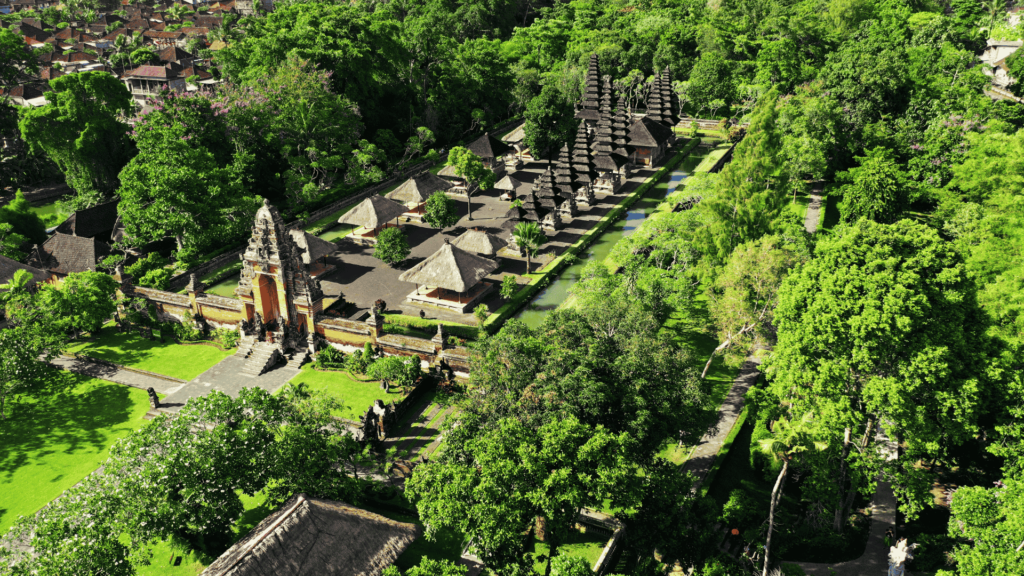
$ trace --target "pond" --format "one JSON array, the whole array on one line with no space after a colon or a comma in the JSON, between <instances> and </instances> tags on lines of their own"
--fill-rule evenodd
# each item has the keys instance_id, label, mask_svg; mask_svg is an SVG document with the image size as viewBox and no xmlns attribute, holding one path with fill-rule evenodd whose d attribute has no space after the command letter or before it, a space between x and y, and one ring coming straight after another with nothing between
<instances>
[{"instance_id":1,"label":"pond","mask_svg":"<svg viewBox=\"0 0 1024 576\"><path fill-rule=\"evenodd\" d=\"M710 152L709 148L695 148L669 176L667 187L656 186L628 211L625 218L613 223L588 249L576 264L568 267L545 289L538 294L536 298L515 316L533 329L540 326L547 314L558 307L567 297L570 289L578 280L585 265L594 260L603 261L610 253L615 244L623 238L632 234L655 208L681 184Z\"/></svg>"}]
</instances>

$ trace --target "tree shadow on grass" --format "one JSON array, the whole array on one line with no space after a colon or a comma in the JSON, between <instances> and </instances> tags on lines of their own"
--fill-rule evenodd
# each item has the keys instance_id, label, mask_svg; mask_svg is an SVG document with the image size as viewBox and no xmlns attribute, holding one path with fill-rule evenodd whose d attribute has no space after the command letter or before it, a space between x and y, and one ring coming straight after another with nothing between
<instances>
[{"instance_id":1,"label":"tree shadow on grass","mask_svg":"<svg viewBox=\"0 0 1024 576\"><path fill-rule=\"evenodd\" d=\"M87 342L85 346L76 351L80 354L123 365L129 366L138 364L154 357L153 349L164 348L167 344L157 339L151 341L134 332L119 334L113 328L107 327L96 338Z\"/></svg>"},{"instance_id":2,"label":"tree shadow on grass","mask_svg":"<svg viewBox=\"0 0 1024 576\"><path fill-rule=\"evenodd\" d=\"M130 420L135 403L131 397L132 393L142 393L124 386L93 381L85 376L53 369L47 376L45 385L29 394L20 396L7 406L8 419L0 421L0 482L9 483L20 468L49 459L70 459L69 464L78 464L76 456L103 452L109 448L111 433L136 428ZM66 473L59 473L55 476L34 478L34 487L6 485L2 491L12 490L30 492L44 485L65 480ZM0 522L4 521L7 510L0 510Z\"/></svg>"}]
</instances>

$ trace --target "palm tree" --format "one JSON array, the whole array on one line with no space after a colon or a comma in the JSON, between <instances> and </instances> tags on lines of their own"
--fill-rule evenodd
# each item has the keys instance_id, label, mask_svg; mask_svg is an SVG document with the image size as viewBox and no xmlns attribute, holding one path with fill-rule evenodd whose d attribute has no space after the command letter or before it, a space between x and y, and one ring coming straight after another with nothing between
<instances>
[{"instance_id":1,"label":"palm tree","mask_svg":"<svg viewBox=\"0 0 1024 576\"><path fill-rule=\"evenodd\" d=\"M988 13L988 27L989 36L991 37L992 31L998 21L1005 17L1006 8L1006 4L1005 0L982 0L983 9Z\"/></svg>"},{"instance_id":2,"label":"palm tree","mask_svg":"<svg viewBox=\"0 0 1024 576\"><path fill-rule=\"evenodd\" d=\"M777 461L781 461L783 465L772 492L771 499L768 530L765 546L765 555L762 576L767 576L770 564L770 543L773 529L776 506L781 495L790 464L802 453L812 448L820 451L827 449L827 443L813 440L814 426L813 414L809 411L796 423L783 419L776 422L773 427L773 436L760 441L760 450Z\"/></svg>"},{"instance_id":3,"label":"palm tree","mask_svg":"<svg viewBox=\"0 0 1024 576\"><path fill-rule=\"evenodd\" d=\"M526 273L529 274L531 266L531 258L537 251L548 239L536 222L520 222L514 228L512 234L518 246L524 251L527 258L527 266Z\"/></svg>"}]
</instances>

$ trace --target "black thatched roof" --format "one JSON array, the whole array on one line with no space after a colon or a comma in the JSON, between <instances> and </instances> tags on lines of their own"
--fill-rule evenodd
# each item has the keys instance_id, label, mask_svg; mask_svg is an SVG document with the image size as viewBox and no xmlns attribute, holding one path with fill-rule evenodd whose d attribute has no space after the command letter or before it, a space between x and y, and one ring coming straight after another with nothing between
<instances>
[{"instance_id":1,"label":"black thatched roof","mask_svg":"<svg viewBox=\"0 0 1024 576\"><path fill-rule=\"evenodd\" d=\"M639 146L651 148L655 148L668 142L673 135L671 129L660 123L648 117L644 117L634 123L630 128L628 137L630 146Z\"/></svg>"},{"instance_id":2,"label":"black thatched roof","mask_svg":"<svg viewBox=\"0 0 1024 576\"><path fill-rule=\"evenodd\" d=\"M244 538L226 551L203 572L203 576L377 576L399 556L420 534L416 525L395 521L341 502L307 497L300 494L291 498L276 511L261 522Z\"/></svg>"},{"instance_id":3,"label":"black thatched roof","mask_svg":"<svg viewBox=\"0 0 1024 576\"><path fill-rule=\"evenodd\" d=\"M506 154L512 150L510 146L488 134L485 135L471 143L467 147L471 152L481 158L498 158Z\"/></svg>"},{"instance_id":4,"label":"black thatched roof","mask_svg":"<svg viewBox=\"0 0 1024 576\"><path fill-rule=\"evenodd\" d=\"M103 242L90 238L65 234L58 232L52 236L30 255L29 264L33 267L64 275L71 273L96 270L96 264L111 253L109 246Z\"/></svg>"},{"instance_id":5,"label":"black thatched roof","mask_svg":"<svg viewBox=\"0 0 1024 576\"><path fill-rule=\"evenodd\" d=\"M59 233L91 238L101 234L110 233L114 228L118 218L116 200L89 208L77 211L55 229Z\"/></svg>"},{"instance_id":6,"label":"black thatched roof","mask_svg":"<svg viewBox=\"0 0 1024 576\"><path fill-rule=\"evenodd\" d=\"M47 272L31 266L23 264L5 256L0 255L0 284L6 284L12 280L17 270L24 270L30 273L33 279L29 284L30 286L36 283L45 281L50 276Z\"/></svg>"}]
</instances>

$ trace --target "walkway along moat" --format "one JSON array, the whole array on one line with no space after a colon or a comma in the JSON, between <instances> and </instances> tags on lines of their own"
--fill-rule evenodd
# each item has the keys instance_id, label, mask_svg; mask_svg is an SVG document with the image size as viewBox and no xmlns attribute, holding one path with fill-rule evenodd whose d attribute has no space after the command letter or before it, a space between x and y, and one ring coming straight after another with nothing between
<instances>
[{"instance_id":1,"label":"walkway along moat","mask_svg":"<svg viewBox=\"0 0 1024 576\"><path fill-rule=\"evenodd\" d=\"M578 262L568 267L546 288L537 295L534 300L515 316L532 328L540 326L547 314L558 307L567 297L570 289L579 279L584 267L592 260L603 261L610 253L615 244L623 238L632 234L666 197L675 191L710 152L710 148L699 147L692 150L670 174L667 187L655 186L626 213L626 217L612 224L588 249Z\"/></svg>"}]
</instances>

